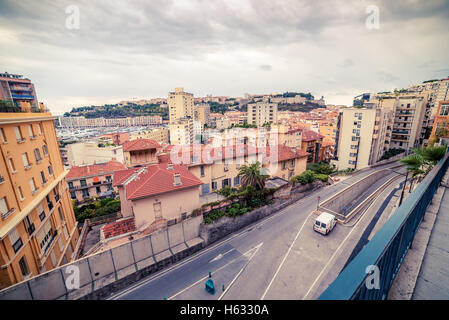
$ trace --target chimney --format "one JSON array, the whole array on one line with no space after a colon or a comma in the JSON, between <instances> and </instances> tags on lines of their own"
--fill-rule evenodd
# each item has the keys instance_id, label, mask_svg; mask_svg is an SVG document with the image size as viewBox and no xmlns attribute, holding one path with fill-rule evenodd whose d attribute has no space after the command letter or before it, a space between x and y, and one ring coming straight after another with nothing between
<instances>
[{"instance_id":1,"label":"chimney","mask_svg":"<svg viewBox=\"0 0 449 320\"><path fill-rule=\"evenodd\" d=\"M175 173L174 176L174 181L173 185L176 186L178 186L182 184L181 180L180 175L179 173Z\"/></svg>"},{"instance_id":2,"label":"chimney","mask_svg":"<svg viewBox=\"0 0 449 320\"><path fill-rule=\"evenodd\" d=\"M167 167L167 170L173 170L173 164L171 163L169 163Z\"/></svg>"}]
</instances>

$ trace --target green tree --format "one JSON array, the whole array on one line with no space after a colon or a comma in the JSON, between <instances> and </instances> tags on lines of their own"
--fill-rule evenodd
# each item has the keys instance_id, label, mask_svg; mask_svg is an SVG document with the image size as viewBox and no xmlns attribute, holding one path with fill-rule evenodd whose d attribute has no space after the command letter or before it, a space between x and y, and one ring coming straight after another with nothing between
<instances>
[{"instance_id":1,"label":"green tree","mask_svg":"<svg viewBox=\"0 0 449 320\"><path fill-rule=\"evenodd\" d=\"M241 179L242 189L246 189L247 186L251 186L259 190L263 190L265 186L265 181L269 176L263 171L265 171L261 166L260 162L257 162L249 165L244 165L239 169L239 174L242 178Z\"/></svg>"}]
</instances>

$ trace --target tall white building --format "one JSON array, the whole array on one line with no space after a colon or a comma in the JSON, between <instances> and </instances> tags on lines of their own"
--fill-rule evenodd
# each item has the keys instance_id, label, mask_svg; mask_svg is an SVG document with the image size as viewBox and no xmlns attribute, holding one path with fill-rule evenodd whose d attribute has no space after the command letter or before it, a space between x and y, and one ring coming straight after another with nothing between
<instances>
[{"instance_id":1,"label":"tall white building","mask_svg":"<svg viewBox=\"0 0 449 320\"><path fill-rule=\"evenodd\" d=\"M193 94L185 92L183 88L175 88L175 91L169 93L167 101L169 108L169 120L170 142L173 144L192 144L194 141L195 132L194 131L194 124L193 124L195 116L194 107L194 99Z\"/></svg>"}]
</instances>

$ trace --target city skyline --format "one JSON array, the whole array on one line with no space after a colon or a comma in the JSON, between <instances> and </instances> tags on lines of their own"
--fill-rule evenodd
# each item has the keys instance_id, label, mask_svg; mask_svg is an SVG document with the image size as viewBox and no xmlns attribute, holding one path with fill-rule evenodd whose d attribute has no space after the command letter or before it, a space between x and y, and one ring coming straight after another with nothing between
<instances>
[{"instance_id":1,"label":"city skyline","mask_svg":"<svg viewBox=\"0 0 449 320\"><path fill-rule=\"evenodd\" d=\"M117 102L125 100L166 97L172 88L181 86L196 96L215 95L242 96L247 92L256 94L291 91L312 92L318 99L322 94L329 104L351 105L354 96L367 91L375 92L407 87L425 80L448 77L449 73L445 32L448 28L449 5L444 1L425 2L407 1L375 1L371 3L363 1L336 1L325 3L283 1L274 5L267 1L216 1L205 3L201 1L133 3L68 1L22 2L2 1L0 5L0 34L8 51L2 52L0 71L24 75L34 80L39 100L46 104L54 114L62 114L73 107ZM372 4L379 9L379 29L370 29L365 25L371 11L367 10ZM66 9L73 4L79 9L79 29L67 29L67 20L73 12Z\"/></svg>"}]
</instances>

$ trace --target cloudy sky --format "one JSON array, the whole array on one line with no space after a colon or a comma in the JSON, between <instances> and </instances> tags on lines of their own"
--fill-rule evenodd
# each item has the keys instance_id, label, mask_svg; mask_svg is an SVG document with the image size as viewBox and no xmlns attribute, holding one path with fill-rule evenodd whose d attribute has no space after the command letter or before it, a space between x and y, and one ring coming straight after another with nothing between
<instances>
[{"instance_id":1,"label":"cloudy sky","mask_svg":"<svg viewBox=\"0 0 449 320\"><path fill-rule=\"evenodd\" d=\"M105 0L66 1L34 0L0 0L0 70L23 75L31 79L35 85L39 101L45 102L54 114L60 114L76 106L107 103L138 98L165 97L174 87L182 87L196 96L215 95L241 96L245 93L265 93L291 91L311 92L318 97L323 95L327 103L350 104L354 96L367 91L375 92L405 87L425 80L449 77L449 0L418 1L412 0L376 1L324 0L129 0L125 1ZM368 28L366 22L373 22L373 5L379 9L379 28ZM71 28L77 20L70 6L75 5L79 10L79 29Z\"/></svg>"}]
</instances>

